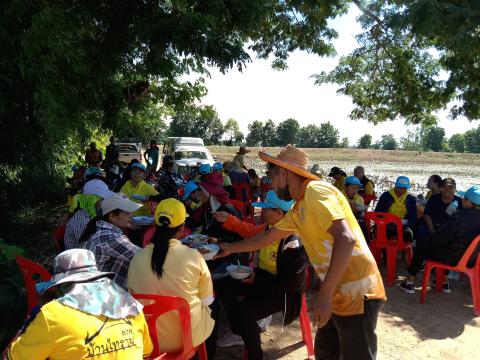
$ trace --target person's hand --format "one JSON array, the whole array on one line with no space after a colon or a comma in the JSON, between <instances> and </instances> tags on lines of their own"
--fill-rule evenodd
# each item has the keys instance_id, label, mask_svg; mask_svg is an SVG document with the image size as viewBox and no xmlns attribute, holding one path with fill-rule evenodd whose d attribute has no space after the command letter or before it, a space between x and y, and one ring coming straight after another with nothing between
<instances>
[{"instance_id":1,"label":"person's hand","mask_svg":"<svg viewBox=\"0 0 480 360\"><path fill-rule=\"evenodd\" d=\"M67 224L69 218L69 214L67 213L60 216L60 217L57 222L59 223L57 224L61 226L66 225L66 222Z\"/></svg>"},{"instance_id":2,"label":"person's hand","mask_svg":"<svg viewBox=\"0 0 480 360\"><path fill-rule=\"evenodd\" d=\"M254 281L256 274L254 270L253 269L249 277L240 281L243 281L241 282L247 285L252 285Z\"/></svg>"},{"instance_id":3,"label":"person's hand","mask_svg":"<svg viewBox=\"0 0 480 360\"><path fill-rule=\"evenodd\" d=\"M208 243L213 244L217 244L219 240L217 238L211 237L209 236L207 240Z\"/></svg>"},{"instance_id":4,"label":"person's hand","mask_svg":"<svg viewBox=\"0 0 480 360\"><path fill-rule=\"evenodd\" d=\"M332 300L333 294L326 294L323 292L321 287L314 299L313 324L316 327L320 328L326 325L331 317L332 311Z\"/></svg>"},{"instance_id":5,"label":"person's hand","mask_svg":"<svg viewBox=\"0 0 480 360\"><path fill-rule=\"evenodd\" d=\"M232 253L229 248L231 247L231 244L229 243L218 243L218 245L220 248L218 254L213 258L216 259L228 256L232 254Z\"/></svg>"},{"instance_id":6,"label":"person's hand","mask_svg":"<svg viewBox=\"0 0 480 360\"><path fill-rule=\"evenodd\" d=\"M222 223L226 222L229 215L227 212L223 211L218 211L220 212L214 212L213 214L213 218L218 222Z\"/></svg>"}]
</instances>

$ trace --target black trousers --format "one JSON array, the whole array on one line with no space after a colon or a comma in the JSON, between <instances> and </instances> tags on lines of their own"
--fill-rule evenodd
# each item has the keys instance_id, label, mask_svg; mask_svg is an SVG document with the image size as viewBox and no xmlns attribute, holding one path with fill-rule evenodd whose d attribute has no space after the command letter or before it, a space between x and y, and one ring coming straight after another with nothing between
<instances>
[{"instance_id":1,"label":"black trousers","mask_svg":"<svg viewBox=\"0 0 480 360\"><path fill-rule=\"evenodd\" d=\"M417 247L415 248L411 264L408 268L408 273L413 276L416 276L422 267L423 262L427 260L433 260L438 261L445 264L453 266L457 264L461 257L453 252L449 251L446 247L431 243L425 247ZM448 270L444 273L448 274Z\"/></svg>"},{"instance_id":2,"label":"black trousers","mask_svg":"<svg viewBox=\"0 0 480 360\"><path fill-rule=\"evenodd\" d=\"M285 295L278 281L276 276L258 268L253 285L247 285L238 280L235 280L229 277L218 280L214 283L216 296L224 307L232 330L235 334L240 335L244 341L248 354L248 359L251 360L263 359L263 352L261 346L260 329L256 321L284 310Z\"/></svg>"},{"instance_id":3,"label":"black trousers","mask_svg":"<svg viewBox=\"0 0 480 360\"><path fill-rule=\"evenodd\" d=\"M317 330L314 347L316 360L372 360L376 359L377 349L377 338L375 332L378 316L380 311L384 305L384 301L376 300L364 300L364 313L359 315L343 316L333 315L325 326Z\"/></svg>"}]
</instances>

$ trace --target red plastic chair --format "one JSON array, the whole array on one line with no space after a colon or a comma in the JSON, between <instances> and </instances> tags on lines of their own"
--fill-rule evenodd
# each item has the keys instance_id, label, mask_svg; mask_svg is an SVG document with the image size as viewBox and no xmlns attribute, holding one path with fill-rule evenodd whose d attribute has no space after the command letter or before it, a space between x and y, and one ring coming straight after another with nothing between
<instances>
[{"instance_id":1,"label":"red plastic chair","mask_svg":"<svg viewBox=\"0 0 480 360\"><path fill-rule=\"evenodd\" d=\"M441 292L443 287L444 271L449 270L463 273L469 276L472 294L474 311L474 316L480 316L480 255L478 255L474 266L470 268L467 265L471 257L480 243L480 235L473 240L456 266L452 266L431 260L427 260L423 279L420 303L424 304L426 299L427 291L431 270L436 267L436 292Z\"/></svg>"},{"instance_id":2,"label":"red plastic chair","mask_svg":"<svg viewBox=\"0 0 480 360\"><path fill-rule=\"evenodd\" d=\"M35 288L35 284L38 282L35 278L37 274L41 281L46 281L51 280L52 276L47 269L40 265L21 256L16 256L16 261L21 271L27 293L27 316L31 311L39 302L39 296Z\"/></svg>"},{"instance_id":3,"label":"red plastic chair","mask_svg":"<svg viewBox=\"0 0 480 360\"><path fill-rule=\"evenodd\" d=\"M59 225L54 231L52 235L53 240L54 240L57 251L61 252L65 249L64 240L66 229L66 225Z\"/></svg>"},{"instance_id":4,"label":"red plastic chair","mask_svg":"<svg viewBox=\"0 0 480 360\"><path fill-rule=\"evenodd\" d=\"M241 183L233 183L232 186L235 191L235 200L240 201L247 202L247 203L251 202L251 197L252 197L250 185L249 184Z\"/></svg>"},{"instance_id":5,"label":"red plastic chair","mask_svg":"<svg viewBox=\"0 0 480 360\"><path fill-rule=\"evenodd\" d=\"M301 309L299 317L300 325L302 333L302 338L307 348L307 359L311 359L311 360L315 359L314 352L314 345L312 336L312 332L310 322L305 294L303 293L301 303ZM248 353L246 349L244 351L244 360L248 359Z\"/></svg>"},{"instance_id":6,"label":"red plastic chair","mask_svg":"<svg viewBox=\"0 0 480 360\"><path fill-rule=\"evenodd\" d=\"M402 220L398 217L392 214L380 212L366 212L365 217L365 223L367 227L367 234L370 238L372 222L376 223L376 238L370 241L369 244L370 249L378 264L381 262L382 250L385 249L387 253L387 286L393 286L396 279L396 266L397 252L400 250L405 250L407 254L407 260L410 263L413 256L411 244L404 242L403 235L403 227ZM397 239L387 239L387 225L391 223L395 224L397 233Z\"/></svg>"},{"instance_id":7,"label":"red plastic chair","mask_svg":"<svg viewBox=\"0 0 480 360\"><path fill-rule=\"evenodd\" d=\"M189 304L182 298L174 296L166 296L146 294L132 294L137 300L141 301L144 305L143 311L145 315L149 330L150 336L154 346L152 354L152 359L159 360L159 359L180 360L185 360L190 359L197 353L199 360L208 360L205 343L193 348L192 341L190 310ZM156 321L158 317L170 311L178 311L181 324L181 331L183 342L183 350L173 353L160 353L156 325Z\"/></svg>"},{"instance_id":8,"label":"red plastic chair","mask_svg":"<svg viewBox=\"0 0 480 360\"><path fill-rule=\"evenodd\" d=\"M364 205L369 207L370 203L373 203L374 205L377 198L375 195L370 194L367 194L363 195Z\"/></svg>"}]
</instances>

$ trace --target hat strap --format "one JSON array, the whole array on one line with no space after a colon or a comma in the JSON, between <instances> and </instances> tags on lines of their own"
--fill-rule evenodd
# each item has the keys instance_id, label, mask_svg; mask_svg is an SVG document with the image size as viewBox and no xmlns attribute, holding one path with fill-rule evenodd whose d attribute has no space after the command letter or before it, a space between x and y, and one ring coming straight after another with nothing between
<instances>
[{"instance_id":1,"label":"hat strap","mask_svg":"<svg viewBox=\"0 0 480 360\"><path fill-rule=\"evenodd\" d=\"M69 268L59 272L54 272L53 276L54 275L55 275L67 272L68 271L76 270L80 269L84 269L93 267L97 267L94 265L85 265L83 266L75 267L73 268Z\"/></svg>"}]
</instances>

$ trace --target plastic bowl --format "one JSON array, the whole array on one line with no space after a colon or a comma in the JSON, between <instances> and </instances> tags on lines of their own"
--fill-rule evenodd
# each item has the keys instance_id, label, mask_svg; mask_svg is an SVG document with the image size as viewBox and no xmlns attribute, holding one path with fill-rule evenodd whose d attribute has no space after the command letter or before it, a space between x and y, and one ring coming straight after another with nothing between
<instances>
[{"instance_id":1,"label":"plastic bowl","mask_svg":"<svg viewBox=\"0 0 480 360\"><path fill-rule=\"evenodd\" d=\"M249 267L245 266L240 266L240 271L237 270L239 270L239 266L234 264L227 266L227 270L230 276L235 279L241 280L245 279L249 277L252 271L253 270Z\"/></svg>"}]
</instances>

